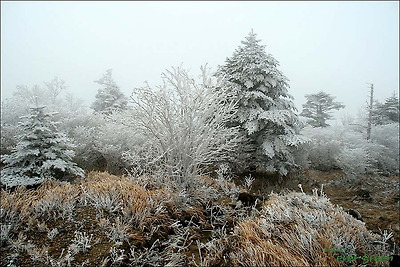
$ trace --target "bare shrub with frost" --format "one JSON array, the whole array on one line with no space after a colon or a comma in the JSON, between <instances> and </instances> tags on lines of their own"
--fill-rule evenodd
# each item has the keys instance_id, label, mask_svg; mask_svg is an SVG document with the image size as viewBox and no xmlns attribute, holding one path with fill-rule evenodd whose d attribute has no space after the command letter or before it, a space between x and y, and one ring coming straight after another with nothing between
<instances>
[{"instance_id":1,"label":"bare shrub with frost","mask_svg":"<svg viewBox=\"0 0 400 267\"><path fill-rule=\"evenodd\" d=\"M21 256L17 253L14 253L5 258L7 265L7 267L15 267L19 266L17 265L18 257Z\"/></svg>"},{"instance_id":2,"label":"bare shrub with frost","mask_svg":"<svg viewBox=\"0 0 400 267\"><path fill-rule=\"evenodd\" d=\"M161 254L158 248L160 244L159 238L155 241L154 241L150 248L145 248L142 250L136 250L134 246L131 247L129 261L132 266L143 267L148 266L159 267L163 266L163 259Z\"/></svg>"},{"instance_id":3,"label":"bare shrub with frost","mask_svg":"<svg viewBox=\"0 0 400 267\"><path fill-rule=\"evenodd\" d=\"M61 253L59 257L55 259L49 255L48 251L46 251L46 264L53 267L61 267L68 266L66 267L72 266L72 262L74 261L74 256L69 248L65 254L65 249L62 249Z\"/></svg>"},{"instance_id":4,"label":"bare shrub with frost","mask_svg":"<svg viewBox=\"0 0 400 267\"><path fill-rule=\"evenodd\" d=\"M80 252L85 253L90 249L92 245L91 245L93 238L93 234L90 234L90 235L84 232L83 233L79 231L75 231L75 236L72 240L71 239L72 243L69 247L72 252L73 250L73 254L76 254Z\"/></svg>"},{"instance_id":5,"label":"bare shrub with frost","mask_svg":"<svg viewBox=\"0 0 400 267\"><path fill-rule=\"evenodd\" d=\"M226 210L224 205L221 205L212 203L208 203L205 208L205 211L210 214L210 218L209 221L212 228L213 229L217 228L220 226L225 224L226 223L226 219L228 215L228 213Z\"/></svg>"},{"instance_id":6,"label":"bare shrub with frost","mask_svg":"<svg viewBox=\"0 0 400 267\"><path fill-rule=\"evenodd\" d=\"M122 263L122 262L126 257L125 250L123 249L116 249L115 247L111 247L110 250L110 254L109 258L111 263L111 266L115 265L117 266Z\"/></svg>"},{"instance_id":7,"label":"bare shrub with frost","mask_svg":"<svg viewBox=\"0 0 400 267\"><path fill-rule=\"evenodd\" d=\"M390 250L390 246L388 242L389 240L393 238L393 232L388 232L388 230L383 230L379 229L380 234L378 240L375 240L374 243L376 249L382 253L386 253ZM393 252L395 252L395 248L393 248Z\"/></svg>"},{"instance_id":8,"label":"bare shrub with frost","mask_svg":"<svg viewBox=\"0 0 400 267\"><path fill-rule=\"evenodd\" d=\"M338 166L337 160L340 154L341 150L341 144L336 136L337 133L335 131L331 131L330 132L331 128L317 128L307 127L303 129L302 128L301 133L313 141L308 144L302 145L303 149L303 153L306 153L310 162L310 165L315 168L323 171L332 169Z\"/></svg>"},{"instance_id":9,"label":"bare shrub with frost","mask_svg":"<svg viewBox=\"0 0 400 267\"><path fill-rule=\"evenodd\" d=\"M129 226L124 223L120 218L120 217L115 218L115 222L111 223L108 219L101 219L99 225L104 229L107 236L112 242L117 243L121 243L128 239L128 236Z\"/></svg>"},{"instance_id":10,"label":"bare shrub with frost","mask_svg":"<svg viewBox=\"0 0 400 267\"><path fill-rule=\"evenodd\" d=\"M235 186L235 185L232 181L233 176L232 171L228 164L220 164L219 167L216 172L217 172L217 177L216 181L223 192L223 194L231 198L236 198L239 192L239 188Z\"/></svg>"},{"instance_id":11,"label":"bare shrub with frost","mask_svg":"<svg viewBox=\"0 0 400 267\"><path fill-rule=\"evenodd\" d=\"M208 202L217 200L221 195L221 190L215 186L215 182L213 178L206 176L197 176L192 182L193 187L188 189L188 193L189 197L187 201L190 205L195 206L199 204L203 206ZM230 187L226 186L227 192Z\"/></svg>"},{"instance_id":12,"label":"bare shrub with frost","mask_svg":"<svg viewBox=\"0 0 400 267\"><path fill-rule=\"evenodd\" d=\"M224 226L215 230L211 232L211 240L205 243L200 243L200 241L197 242L199 253L200 266L211 266L216 265L214 266L220 265L227 264L227 261L225 261L225 255L229 248L227 244L228 238L230 234Z\"/></svg>"},{"instance_id":13,"label":"bare shrub with frost","mask_svg":"<svg viewBox=\"0 0 400 267\"><path fill-rule=\"evenodd\" d=\"M185 265L186 259L184 252L188 251L190 246L193 242L194 233L195 229L199 229L199 226L192 221L194 217L192 217L185 227L178 221L176 221L170 225L174 233L169 236L168 240L163 242L163 246L166 246L163 252L164 257L165 266L180 266Z\"/></svg>"},{"instance_id":14,"label":"bare shrub with frost","mask_svg":"<svg viewBox=\"0 0 400 267\"><path fill-rule=\"evenodd\" d=\"M49 231L49 230L46 223L44 222L39 222L36 224L36 228L38 232L40 232L44 233Z\"/></svg>"},{"instance_id":15,"label":"bare shrub with frost","mask_svg":"<svg viewBox=\"0 0 400 267\"><path fill-rule=\"evenodd\" d=\"M33 244L27 242L27 237L21 232L17 235L19 236L15 239L10 239L10 243L11 247L12 250L18 252L25 252L33 247Z\"/></svg>"},{"instance_id":16,"label":"bare shrub with frost","mask_svg":"<svg viewBox=\"0 0 400 267\"><path fill-rule=\"evenodd\" d=\"M244 181L244 185L247 192L251 192L250 191L252 187L252 185L255 180L255 178L250 175L252 174L249 174L249 175L245 177Z\"/></svg>"},{"instance_id":17,"label":"bare shrub with frost","mask_svg":"<svg viewBox=\"0 0 400 267\"><path fill-rule=\"evenodd\" d=\"M394 123L390 124L384 125L374 127L371 135L371 139L374 144L379 145L372 153L375 153L376 167L384 174L392 173L399 174L400 159L399 150L399 123Z\"/></svg>"},{"instance_id":18,"label":"bare shrub with frost","mask_svg":"<svg viewBox=\"0 0 400 267\"><path fill-rule=\"evenodd\" d=\"M123 158L124 153L131 148L131 139L135 133L128 127L118 122L123 117L125 113L118 113L111 113L107 115L99 113L88 115L86 116L86 120L80 124L72 127L71 134L74 140L76 156L75 155L76 162L86 169L89 170L106 171L115 174L122 174L127 166L126 162Z\"/></svg>"},{"instance_id":19,"label":"bare shrub with frost","mask_svg":"<svg viewBox=\"0 0 400 267\"><path fill-rule=\"evenodd\" d=\"M58 228L53 228L52 230L48 232L47 237L51 240L53 240L58 234L59 233Z\"/></svg>"},{"instance_id":20,"label":"bare shrub with frost","mask_svg":"<svg viewBox=\"0 0 400 267\"><path fill-rule=\"evenodd\" d=\"M126 162L123 156L125 152L131 148L131 139L133 134L132 129L118 122L120 120L124 117L124 113L112 113L109 117L103 118L104 122L102 126L97 129L95 138L94 142L96 150L100 152L105 161L105 170L111 173L122 174L127 166Z\"/></svg>"},{"instance_id":21,"label":"bare shrub with frost","mask_svg":"<svg viewBox=\"0 0 400 267\"><path fill-rule=\"evenodd\" d=\"M79 125L75 127L71 130L71 136L73 140L75 147L74 149L76 154L74 158L78 165L87 170L104 170L104 166L100 166L104 163L103 155L98 151L97 144L97 133L103 125L103 120L97 118L102 116L98 114L96 115L91 115L87 117L88 121L83 125Z\"/></svg>"},{"instance_id":22,"label":"bare shrub with frost","mask_svg":"<svg viewBox=\"0 0 400 267\"><path fill-rule=\"evenodd\" d=\"M137 140L131 139L131 142L137 142L138 149L126 154L126 158L135 159L151 159L147 162L142 162L147 166L160 172L181 184L189 186L193 176L203 171L205 167L210 166L218 162L228 161L234 154L240 140L237 128L226 128L226 124L235 112L236 104L232 102L228 103L223 93L213 90L214 85L206 72L206 68L202 66L202 80L200 84L190 77L187 71L179 67L166 72L162 76L164 83L155 90L148 85L134 90L131 100L133 107L128 116L120 122L129 126L141 138ZM147 152L143 158L143 149Z\"/></svg>"},{"instance_id":23,"label":"bare shrub with frost","mask_svg":"<svg viewBox=\"0 0 400 267\"><path fill-rule=\"evenodd\" d=\"M372 133L370 141L367 141L363 132L351 125L328 127L322 129L307 127L302 130L302 134L311 139L313 141L308 144L303 145L302 152L307 155L312 167L322 170L329 170L339 168L348 173L367 173L376 172L386 174L395 173L399 173L399 153L398 155L399 145L398 141L399 135L399 128L398 123L387 125L375 126Z\"/></svg>"}]
</instances>

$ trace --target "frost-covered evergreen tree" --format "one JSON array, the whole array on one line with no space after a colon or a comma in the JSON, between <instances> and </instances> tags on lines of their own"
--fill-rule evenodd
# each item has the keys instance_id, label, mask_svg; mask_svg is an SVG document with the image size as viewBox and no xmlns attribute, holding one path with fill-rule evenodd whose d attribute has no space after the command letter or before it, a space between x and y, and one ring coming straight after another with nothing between
<instances>
[{"instance_id":1,"label":"frost-covered evergreen tree","mask_svg":"<svg viewBox=\"0 0 400 267\"><path fill-rule=\"evenodd\" d=\"M96 95L96 99L92 105L92 108L94 111L106 114L109 114L115 111L125 110L127 105L127 99L123 93L122 93L114 80L112 76L112 69L108 69L102 78L95 82L102 86L98 91Z\"/></svg>"},{"instance_id":2,"label":"frost-covered evergreen tree","mask_svg":"<svg viewBox=\"0 0 400 267\"><path fill-rule=\"evenodd\" d=\"M389 122L399 122L399 102L399 98L394 95L391 97L387 98L384 105L386 112L386 117L387 117Z\"/></svg>"},{"instance_id":3,"label":"frost-covered evergreen tree","mask_svg":"<svg viewBox=\"0 0 400 267\"><path fill-rule=\"evenodd\" d=\"M383 125L392 123L399 122L399 98L394 95L385 100L385 103L381 103L378 101L375 102L372 113L372 121L374 125Z\"/></svg>"},{"instance_id":4,"label":"frost-covered evergreen tree","mask_svg":"<svg viewBox=\"0 0 400 267\"><path fill-rule=\"evenodd\" d=\"M266 171L277 172L282 175L286 175L288 170L295 165L292 153L292 149L306 140L298 132L298 118L294 111L296 110L292 101L293 97L288 92L288 80L278 68L279 64L271 55L266 53L265 48L252 30L239 47L235 51L231 57L226 59L225 64L218 69L217 76L224 81L224 86L229 88L238 104L238 112L231 124L232 126L241 125L242 133L250 140L249 149L250 158L246 159L244 167L252 169L260 167Z\"/></svg>"},{"instance_id":5,"label":"frost-covered evergreen tree","mask_svg":"<svg viewBox=\"0 0 400 267\"><path fill-rule=\"evenodd\" d=\"M330 125L325 122L332 118L331 111L335 109L338 110L345 107L344 105L338 102L333 101L334 97L322 91L314 94L305 95L307 102L303 106L303 110L300 115L311 119L307 121L311 126L316 127L326 127Z\"/></svg>"},{"instance_id":6,"label":"frost-covered evergreen tree","mask_svg":"<svg viewBox=\"0 0 400 267\"><path fill-rule=\"evenodd\" d=\"M7 165L1 172L1 182L9 186L38 184L52 177L57 178L61 178L66 175L84 176L84 171L75 164L72 160L75 151L71 150L72 146L68 138L63 134L57 130L56 123L51 120L51 114L45 112L43 107L31 108L31 114L25 117L23 122L20 123L21 130L21 134L17 136L18 142L10 155L2 155L1 160Z\"/></svg>"}]
</instances>

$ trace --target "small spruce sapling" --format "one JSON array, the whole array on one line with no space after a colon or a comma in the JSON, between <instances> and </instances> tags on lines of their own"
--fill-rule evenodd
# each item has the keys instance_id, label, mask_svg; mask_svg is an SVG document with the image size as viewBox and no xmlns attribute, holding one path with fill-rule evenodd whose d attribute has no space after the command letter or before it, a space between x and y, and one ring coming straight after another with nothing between
<instances>
[{"instance_id":1,"label":"small spruce sapling","mask_svg":"<svg viewBox=\"0 0 400 267\"><path fill-rule=\"evenodd\" d=\"M114 80L112 76L112 69L108 69L102 78L96 81L95 82L101 86L96 95L96 99L92 105L92 109L96 112L102 113L108 115L114 111L118 111L125 110L128 102L125 96L120 90L118 86Z\"/></svg>"},{"instance_id":2,"label":"small spruce sapling","mask_svg":"<svg viewBox=\"0 0 400 267\"><path fill-rule=\"evenodd\" d=\"M2 155L1 160L7 165L1 172L1 183L10 186L39 184L48 179L53 178L62 178L66 175L84 176L84 171L75 164L72 160L74 153L71 142L63 133L59 132L55 122L51 120L51 114L45 112L44 107L31 108L31 114L22 118L26 119L19 124L22 133L17 138L18 142L16 146L9 155Z\"/></svg>"}]
</instances>

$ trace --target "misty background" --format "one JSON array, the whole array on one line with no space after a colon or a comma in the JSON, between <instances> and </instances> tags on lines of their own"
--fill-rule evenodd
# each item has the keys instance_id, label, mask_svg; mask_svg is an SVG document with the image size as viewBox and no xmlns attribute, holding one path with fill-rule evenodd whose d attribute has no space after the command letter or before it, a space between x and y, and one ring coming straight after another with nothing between
<instances>
[{"instance_id":1,"label":"misty background","mask_svg":"<svg viewBox=\"0 0 400 267\"><path fill-rule=\"evenodd\" d=\"M337 119L346 114L356 116L367 101L369 92L368 83L374 83L375 98L382 102L399 90L399 2L190 2L9 2L1 1L1 99L11 97L17 85L40 85L56 76L66 81L69 92L85 101L86 105L90 106L99 87L94 81L100 79L107 69L113 69L114 78L124 94L129 96L134 88L143 86L146 80L153 86L161 83L161 72L170 67L180 65L191 70L193 76L200 74L199 67L206 64L214 71L233 53L252 28L266 47L266 51L280 62L280 70L289 78L290 90L299 113L306 100L303 95L324 91L336 97L336 101L344 102L346 108L337 112Z\"/></svg>"}]
</instances>

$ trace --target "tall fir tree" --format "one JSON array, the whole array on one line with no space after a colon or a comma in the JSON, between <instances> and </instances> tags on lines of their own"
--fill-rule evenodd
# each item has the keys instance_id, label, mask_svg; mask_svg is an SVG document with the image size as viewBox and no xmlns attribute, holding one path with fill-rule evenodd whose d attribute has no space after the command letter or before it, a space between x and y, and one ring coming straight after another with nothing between
<instances>
[{"instance_id":1,"label":"tall fir tree","mask_svg":"<svg viewBox=\"0 0 400 267\"><path fill-rule=\"evenodd\" d=\"M101 86L96 95L96 99L92 105L92 109L96 112L105 114L109 114L115 111L125 110L128 102L126 97L120 90L112 76L112 69L108 69L102 78L96 81L95 82Z\"/></svg>"},{"instance_id":2,"label":"tall fir tree","mask_svg":"<svg viewBox=\"0 0 400 267\"><path fill-rule=\"evenodd\" d=\"M314 94L305 95L307 102L303 106L303 112L299 115L309 118L308 122L311 126L316 127L326 127L330 125L325 122L333 117L331 111L335 109L338 110L345 107L344 105L339 102L333 101L334 97L322 91Z\"/></svg>"},{"instance_id":3,"label":"tall fir tree","mask_svg":"<svg viewBox=\"0 0 400 267\"><path fill-rule=\"evenodd\" d=\"M399 99L394 93L393 95L385 100L385 104L384 105L386 112L387 121L390 123L397 122L399 122L400 118L399 117L400 114L399 109Z\"/></svg>"},{"instance_id":4,"label":"tall fir tree","mask_svg":"<svg viewBox=\"0 0 400 267\"><path fill-rule=\"evenodd\" d=\"M298 133L298 118L295 113L296 109L292 101L293 97L288 92L288 80L278 68L279 64L271 55L266 53L265 46L260 44L256 34L252 30L230 58L227 58L225 64L219 67L216 74L222 81L223 86L230 88L234 100L238 102L237 117L231 122L232 126L241 126L243 134L250 140L249 144L243 144L242 148L247 145L250 156L245 161L244 167L248 169L260 168L270 172L277 172L282 175L286 175L288 171L296 165L292 154L293 149L307 140Z\"/></svg>"},{"instance_id":5,"label":"tall fir tree","mask_svg":"<svg viewBox=\"0 0 400 267\"><path fill-rule=\"evenodd\" d=\"M10 155L1 155L1 160L6 164L5 168L1 171L1 183L10 186L39 184L47 179L54 178L62 178L66 175L84 176L84 171L73 162L74 152L72 149L73 146L68 138L63 133L59 132L55 122L51 120L51 114L45 112L43 107L31 108L31 114L22 118L26 119L19 124L22 133L17 137L18 143Z\"/></svg>"},{"instance_id":6,"label":"tall fir tree","mask_svg":"<svg viewBox=\"0 0 400 267\"><path fill-rule=\"evenodd\" d=\"M399 122L400 117L399 119L400 114L399 109L399 99L394 93L391 97L387 98L386 97L385 103L380 103L379 101L375 101L372 112L372 123L375 125L382 125Z\"/></svg>"}]
</instances>

